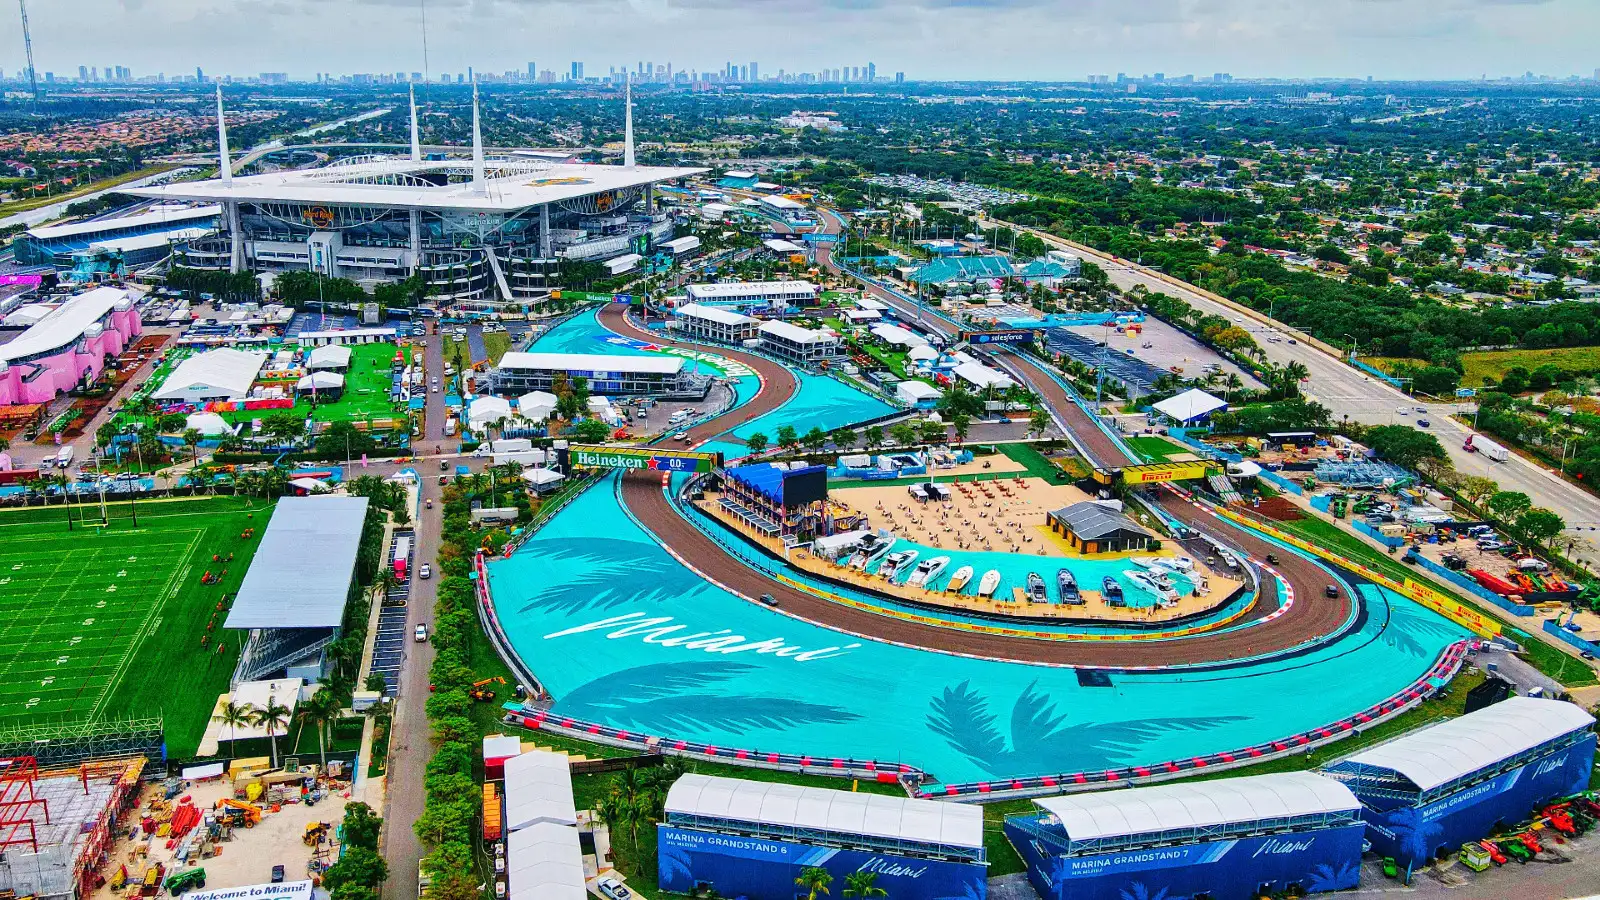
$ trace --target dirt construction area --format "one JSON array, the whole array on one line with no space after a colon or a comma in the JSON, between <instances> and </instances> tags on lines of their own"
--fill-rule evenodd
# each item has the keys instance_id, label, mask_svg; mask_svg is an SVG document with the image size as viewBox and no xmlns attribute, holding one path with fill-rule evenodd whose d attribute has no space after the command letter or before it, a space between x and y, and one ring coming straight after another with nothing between
<instances>
[{"instance_id":1,"label":"dirt construction area","mask_svg":"<svg viewBox=\"0 0 1600 900\"><path fill-rule=\"evenodd\" d=\"M148 835L140 822L145 817L163 818L159 804L166 803L161 783L145 786L136 812L130 814L101 871L108 881L93 893L93 900L115 900L136 895L127 890L111 890L118 868L126 865L129 882L136 882L153 862L163 864L166 876L197 865L206 871L206 890L270 883L274 866L283 865L285 881L306 880L313 858L330 864L338 858L338 848L333 837L343 817L349 788L331 793L313 807L301 802L281 804L277 812L263 802L260 820L252 827L219 827L209 830L205 817L193 830L194 837L175 842L159 830ZM189 783L169 802L175 810L186 796L202 814L213 811L219 801L234 796L232 783L226 778ZM314 848L303 841L308 824L328 822L327 838ZM187 862L177 859L178 852L187 850ZM214 839L201 840L209 831L217 835Z\"/></svg>"}]
</instances>

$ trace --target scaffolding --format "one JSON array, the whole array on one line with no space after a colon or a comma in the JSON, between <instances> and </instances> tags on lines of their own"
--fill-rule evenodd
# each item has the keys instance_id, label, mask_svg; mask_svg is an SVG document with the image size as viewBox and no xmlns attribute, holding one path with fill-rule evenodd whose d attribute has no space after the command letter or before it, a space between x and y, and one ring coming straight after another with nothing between
<instances>
[{"instance_id":1,"label":"scaffolding","mask_svg":"<svg viewBox=\"0 0 1600 900\"><path fill-rule=\"evenodd\" d=\"M39 851L38 831L31 813L35 808L41 811L46 825L50 822L49 802L38 795L35 789L38 773L37 759L30 756L0 759L0 853L13 846L27 845L33 854Z\"/></svg>"},{"instance_id":2,"label":"scaffolding","mask_svg":"<svg viewBox=\"0 0 1600 900\"><path fill-rule=\"evenodd\" d=\"M1324 460L1317 463L1314 474L1318 481L1354 488L1404 487L1416 481L1416 475L1405 468L1380 460Z\"/></svg>"},{"instance_id":3,"label":"scaffolding","mask_svg":"<svg viewBox=\"0 0 1600 900\"><path fill-rule=\"evenodd\" d=\"M158 716L95 721L33 723L0 728L0 760L11 758L33 758L38 766L49 769L77 766L92 760L125 759L141 756L156 759L165 759L163 719Z\"/></svg>"}]
</instances>

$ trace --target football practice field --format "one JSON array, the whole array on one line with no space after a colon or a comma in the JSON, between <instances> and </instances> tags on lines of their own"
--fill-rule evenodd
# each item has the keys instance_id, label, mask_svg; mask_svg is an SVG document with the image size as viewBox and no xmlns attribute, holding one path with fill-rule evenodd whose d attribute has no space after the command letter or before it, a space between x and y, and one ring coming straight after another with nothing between
<instances>
[{"instance_id":1,"label":"football practice field","mask_svg":"<svg viewBox=\"0 0 1600 900\"><path fill-rule=\"evenodd\" d=\"M170 754L191 755L203 732L216 696L227 689L243 633L223 631L219 602L236 592L271 513L271 502L222 497L139 502L133 511L125 500L108 503L109 522L102 526L100 505L38 507L0 511L0 728L42 723L99 721L162 716ZM207 571L221 577L218 583L201 584ZM257 529L249 540L241 536L251 526ZM69 510L76 520L68 531Z\"/></svg>"}]
</instances>

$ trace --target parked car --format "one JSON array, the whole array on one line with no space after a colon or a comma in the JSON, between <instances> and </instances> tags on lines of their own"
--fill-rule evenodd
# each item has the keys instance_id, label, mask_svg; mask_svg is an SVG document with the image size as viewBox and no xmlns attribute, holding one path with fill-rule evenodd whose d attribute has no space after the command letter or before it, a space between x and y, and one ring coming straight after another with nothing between
<instances>
[{"instance_id":1,"label":"parked car","mask_svg":"<svg viewBox=\"0 0 1600 900\"><path fill-rule=\"evenodd\" d=\"M418 624L415 629L414 634L414 640L417 642L428 642L428 635L427 626L424 624Z\"/></svg>"},{"instance_id":2,"label":"parked car","mask_svg":"<svg viewBox=\"0 0 1600 900\"><path fill-rule=\"evenodd\" d=\"M285 877L285 868L283 864L273 865L271 872L271 883L275 884L282 883Z\"/></svg>"},{"instance_id":3,"label":"parked car","mask_svg":"<svg viewBox=\"0 0 1600 900\"><path fill-rule=\"evenodd\" d=\"M610 876L599 878L597 888L600 893L611 900L628 900L632 896L628 888Z\"/></svg>"},{"instance_id":4,"label":"parked car","mask_svg":"<svg viewBox=\"0 0 1600 900\"><path fill-rule=\"evenodd\" d=\"M1419 418L1417 421L1417 425L1422 428L1428 428L1432 426L1430 420L1423 418Z\"/></svg>"},{"instance_id":5,"label":"parked car","mask_svg":"<svg viewBox=\"0 0 1600 900\"><path fill-rule=\"evenodd\" d=\"M432 572L431 565L428 563L424 563L420 565L419 574L420 578L425 580L431 578Z\"/></svg>"}]
</instances>

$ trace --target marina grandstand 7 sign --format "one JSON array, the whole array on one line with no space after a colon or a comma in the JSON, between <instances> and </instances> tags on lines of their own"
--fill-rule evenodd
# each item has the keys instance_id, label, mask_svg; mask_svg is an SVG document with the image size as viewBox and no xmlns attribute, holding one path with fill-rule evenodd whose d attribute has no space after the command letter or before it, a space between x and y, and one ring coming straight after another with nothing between
<instances>
[{"instance_id":1,"label":"marina grandstand 7 sign","mask_svg":"<svg viewBox=\"0 0 1600 900\"><path fill-rule=\"evenodd\" d=\"M701 453L642 447L611 447L592 445L571 445L568 450L570 464L576 466L633 470L651 470L667 472L708 473L723 466L722 453Z\"/></svg>"}]
</instances>

